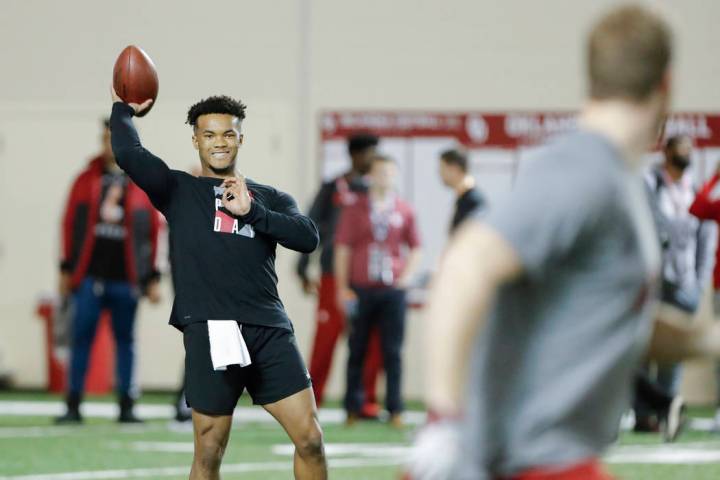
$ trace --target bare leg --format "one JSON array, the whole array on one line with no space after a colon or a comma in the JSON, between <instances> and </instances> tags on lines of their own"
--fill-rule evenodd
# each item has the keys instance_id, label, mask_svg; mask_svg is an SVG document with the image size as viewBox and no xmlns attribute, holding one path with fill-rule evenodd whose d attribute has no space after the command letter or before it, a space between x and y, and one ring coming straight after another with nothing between
<instances>
[{"instance_id":1,"label":"bare leg","mask_svg":"<svg viewBox=\"0 0 720 480\"><path fill-rule=\"evenodd\" d=\"M295 480L326 480L328 476L323 443L323 434L317 418L317 411L312 389L310 387L291 396L274 403L263 406L283 427L295 446L294 467Z\"/></svg>"},{"instance_id":2,"label":"bare leg","mask_svg":"<svg viewBox=\"0 0 720 480\"><path fill-rule=\"evenodd\" d=\"M206 415L193 410L192 415L194 435L194 458L189 480L220 480L219 471L223 455L228 442L232 423L232 415L222 416Z\"/></svg>"}]
</instances>

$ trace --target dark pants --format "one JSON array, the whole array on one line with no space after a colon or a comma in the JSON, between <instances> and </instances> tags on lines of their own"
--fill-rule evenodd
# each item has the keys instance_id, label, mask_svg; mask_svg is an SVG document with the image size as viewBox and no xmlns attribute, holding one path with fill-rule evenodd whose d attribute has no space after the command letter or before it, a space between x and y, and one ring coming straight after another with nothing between
<instances>
[{"instance_id":1,"label":"dark pants","mask_svg":"<svg viewBox=\"0 0 720 480\"><path fill-rule=\"evenodd\" d=\"M634 403L634 407L636 418L644 420L653 415L662 416L666 415L668 411L673 398L672 394L664 389L658 384L652 381L645 369L640 369L635 376L634 388L635 394Z\"/></svg>"},{"instance_id":2,"label":"dark pants","mask_svg":"<svg viewBox=\"0 0 720 480\"><path fill-rule=\"evenodd\" d=\"M349 328L349 353L346 382L345 408L349 413L360 414L364 398L362 385L363 369L371 331L375 325L379 329L383 361L387 384L385 402L387 410L392 414L401 412L403 408L401 393L402 361L401 357L404 334L406 305L404 291L392 288L353 288L358 297L357 312L348 322Z\"/></svg>"},{"instance_id":3,"label":"dark pants","mask_svg":"<svg viewBox=\"0 0 720 480\"><path fill-rule=\"evenodd\" d=\"M98 280L91 278L85 278L73 295L74 313L72 327L72 340L69 394L74 395L83 394L91 346L94 338L102 309L109 309L111 313L112 325L116 346L116 390L121 396L130 394L134 362L134 327L135 315L138 299L133 287L127 282Z\"/></svg>"}]
</instances>

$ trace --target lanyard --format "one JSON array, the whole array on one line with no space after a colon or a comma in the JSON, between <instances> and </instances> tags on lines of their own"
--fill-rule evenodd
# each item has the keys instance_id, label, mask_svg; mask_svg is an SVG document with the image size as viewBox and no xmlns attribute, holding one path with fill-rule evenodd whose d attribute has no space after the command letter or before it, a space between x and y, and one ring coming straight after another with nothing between
<instances>
[{"instance_id":1,"label":"lanyard","mask_svg":"<svg viewBox=\"0 0 720 480\"><path fill-rule=\"evenodd\" d=\"M396 200L394 196L387 198L381 203L370 200L371 209L370 216L374 240L378 243L384 243L389 235L389 231L391 224L392 218L396 212Z\"/></svg>"}]
</instances>

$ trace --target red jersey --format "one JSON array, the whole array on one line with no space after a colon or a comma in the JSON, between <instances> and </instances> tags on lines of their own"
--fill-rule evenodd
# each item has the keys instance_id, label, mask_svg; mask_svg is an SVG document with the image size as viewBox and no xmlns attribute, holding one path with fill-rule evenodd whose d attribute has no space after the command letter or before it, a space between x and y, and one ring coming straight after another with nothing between
<instances>
[{"instance_id":1,"label":"red jersey","mask_svg":"<svg viewBox=\"0 0 720 480\"><path fill-rule=\"evenodd\" d=\"M419 246L419 237L416 226L415 217L412 209L406 202L395 198L393 207L387 216L387 224L382 238L378 238L373 224L371 204L368 195L362 195L357 202L343 208L335 235L335 245L343 245L351 248L349 280L351 285L361 287L374 287L391 286L396 284L406 264L407 248L413 249ZM391 284L374 279L370 273L371 265L371 254L372 250L381 250L391 263Z\"/></svg>"},{"instance_id":2,"label":"red jersey","mask_svg":"<svg viewBox=\"0 0 720 480\"><path fill-rule=\"evenodd\" d=\"M713 220L720 223L720 195L715 191L720 177L717 173L707 182L697 194L695 199L690 208L689 212L702 220ZM714 281L714 286L716 290L720 289L720 242L716 251L716 260L713 277Z\"/></svg>"}]
</instances>

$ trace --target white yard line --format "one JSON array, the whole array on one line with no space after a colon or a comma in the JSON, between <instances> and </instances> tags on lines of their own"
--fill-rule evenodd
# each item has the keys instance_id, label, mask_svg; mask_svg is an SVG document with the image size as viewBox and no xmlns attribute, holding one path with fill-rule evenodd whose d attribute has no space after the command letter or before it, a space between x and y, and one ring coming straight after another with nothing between
<instances>
[{"instance_id":1,"label":"white yard line","mask_svg":"<svg viewBox=\"0 0 720 480\"><path fill-rule=\"evenodd\" d=\"M183 475L188 475L190 466L152 468L87 471L40 474L13 476L1 476L0 480L103 480L137 478L156 478ZM223 474L265 471L278 471L287 470L290 475L293 467L291 462L261 462L255 463L227 464L220 469ZM361 459L338 459L329 461L329 467L334 469L347 468L379 467L399 465L398 461L386 459L375 460Z\"/></svg>"},{"instance_id":2,"label":"white yard line","mask_svg":"<svg viewBox=\"0 0 720 480\"><path fill-rule=\"evenodd\" d=\"M37 437L60 436L65 436L72 435L77 432L77 429L72 427L2 427L0 430L0 439L5 438L30 438Z\"/></svg>"},{"instance_id":3,"label":"white yard line","mask_svg":"<svg viewBox=\"0 0 720 480\"><path fill-rule=\"evenodd\" d=\"M397 443L330 443L324 444L327 458L343 457L385 459L390 458L400 461L409 454L410 446ZM192 453L195 445L191 442L162 442L136 441L134 442L114 442L110 446L116 449L129 449L137 452L158 453ZM283 456L294 456L295 446L289 443L272 445L270 450L274 455Z\"/></svg>"},{"instance_id":4,"label":"white yard line","mask_svg":"<svg viewBox=\"0 0 720 480\"><path fill-rule=\"evenodd\" d=\"M46 401L0 401L0 415L21 416L58 416L64 413L64 403L59 401L50 402ZM140 418L149 419L169 419L174 418L175 412L174 407L170 405L146 404L137 404L136 413ZM115 418L118 414L118 406L112 403L92 402L84 402L81 407L82 414L87 417L106 418ZM274 423L275 421L264 409L259 407L239 407L235 409L234 420L241 422L261 422ZM345 414L343 410L335 408L321 408L319 412L320 422L326 424L342 423L345 419ZM419 425L425 421L425 412L412 411L404 414L404 421L409 425Z\"/></svg>"},{"instance_id":5,"label":"white yard line","mask_svg":"<svg viewBox=\"0 0 720 480\"><path fill-rule=\"evenodd\" d=\"M143 441L141 442L133 442L127 443L115 442L110 445L111 448L122 450L131 450L143 453L194 453L194 442L149 442Z\"/></svg>"},{"instance_id":6,"label":"white yard line","mask_svg":"<svg viewBox=\"0 0 720 480\"><path fill-rule=\"evenodd\" d=\"M325 453L328 458L337 457L372 458L378 459L383 458L393 458L400 464L406 457L408 459L412 446L394 443L365 443L331 443L325 444ZM271 447L272 453L276 455L290 456L294 455L295 447L291 444L276 444Z\"/></svg>"},{"instance_id":7,"label":"white yard line","mask_svg":"<svg viewBox=\"0 0 720 480\"><path fill-rule=\"evenodd\" d=\"M614 447L605 458L602 460L607 463L618 464L697 464L720 463L720 444L715 444L715 449L710 449L707 445L703 445L699 448L693 444L675 444L671 445L656 445L637 448L641 446L632 446Z\"/></svg>"},{"instance_id":8,"label":"white yard line","mask_svg":"<svg viewBox=\"0 0 720 480\"><path fill-rule=\"evenodd\" d=\"M694 443L641 445L626 445L613 447L603 460L608 463L633 464L691 464L720 463L720 442L698 442ZM348 457L370 459L387 459L392 460L399 464L410 455L411 446L393 443L330 443L325 445L327 458ZM121 449L130 449L140 452L192 453L194 445L190 442L132 442L127 444L117 443L112 446ZM277 444L271 446L272 453L281 456L292 456L294 452L294 446L290 444Z\"/></svg>"},{"instance_id":9,"label":"white yard line","mask_svg":"<svg viewBox=\"0 0 720 480\"><path fill-rule=\"evenodd\" d=\"M49 426L5 427L0 427L0 439L7 438L26 438L56 436L84 436L107 432L107 427L103 425L61 426L47 425ZM150 432L167 431L175 430L169 426L154 424L138 424L136 425L118 425L112 433L125 434L142 434ZM191 426L184 431L192 432Z\"/></svg>"}]
</instances>

